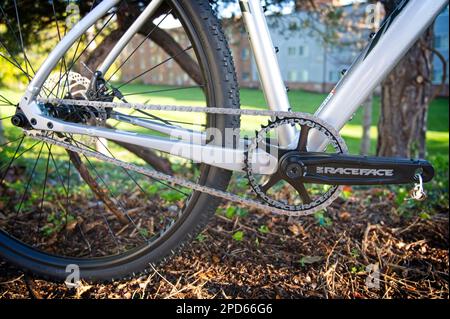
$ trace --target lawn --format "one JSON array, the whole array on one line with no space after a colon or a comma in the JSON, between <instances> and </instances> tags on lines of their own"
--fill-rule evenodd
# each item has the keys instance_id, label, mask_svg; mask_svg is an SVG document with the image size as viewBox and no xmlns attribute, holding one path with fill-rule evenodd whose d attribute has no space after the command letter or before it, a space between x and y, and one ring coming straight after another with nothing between
<instances>
[{"instance_id":1,"label":"lawn","mask_svg":"<svg viewBox=\"0 0 450 319\"><path fill-rule=\"evenodd\" d=\"M168 90L170 87L133 84L125 86L122 93L127 94L138 92L146 92L150 91L155 93L149 94L138 94L128 98L132 102L147 102L153 104L160 104L187 105L191 106L204 105L204 99L202 91L198 88L190 88L182 90ZM449 141L449 114L448 99L444 98L440 98L433 101L430 106L428 121L427 143L428 153L430 156L441 155L448 159ZM326 96L325 94L312 93L303 91L293 90L289 92L289 99L294 110L302 112L313 113L321 103ZM343 128L341 132L349 147L351 153L358 153L362 131L361 123L362 117L362 110L360 109L355 115L353 119ZM241 108L250 109L266 109L266 103L262 91L253 89L241 89ZM377 96L374 100L373 115L373 122L371 132L371 152L375 153L377 134L377 129L376 125L379 117L380 107L380 100ZM252 117L244 116L241 119L241 126L244 131L253 131L260 128L260 125L267 122L267 118L260 117L256 119ZM191 122L198 122L198 114L181 114L157 112L158 115L175 120ZM13 94L18 100L19 94L0 88L0 94L11 97ZM4 110L1 117L8 115Z\"/></svg>"},{"instance_id":2,"label":"lawn","mask_svg":"<svg viewBox=\"0 0 450 319\"><path fill-rule=\"evenodd\" d=\"M449 140L449 114L448 99L440 98L433 101L430 106L428 122L429 130L427 134L428 149L429 155L442 155L448 158ZM162 91L167 89L167 87L153 86L150 88L144 85L127 86L124 93L151 91L156 92L151 94L151 100L147 103L158 104L193 105L202 105L204 100L203 95L200 89L194 88L177 91ZM295 111L310 113L314 113L318 107L326 97L326 94L313 93L296 90L289 91L289 98L292 106ZM358 153L362 131L361 123L362 119L362 108L355 115L351 122L346 125L341 132L345 139L352 153ZM241 89L241 108L250 109L266 109L267 107L262 91L253 89ZM377 126L380 110L380 100L378 96L374 99L373 116L373 122L371 132L371 152L375 153L377 134ZM265 123L267 119L261 118L257 121L252 117L242 116L242 129L248 131L253 131L259 128L261 124ZM133 96L135 101L144 102L148 100L149 96ZM182 117L174 117L179 120L190 118L184 113Z\"/></svg>"}]
</instances>

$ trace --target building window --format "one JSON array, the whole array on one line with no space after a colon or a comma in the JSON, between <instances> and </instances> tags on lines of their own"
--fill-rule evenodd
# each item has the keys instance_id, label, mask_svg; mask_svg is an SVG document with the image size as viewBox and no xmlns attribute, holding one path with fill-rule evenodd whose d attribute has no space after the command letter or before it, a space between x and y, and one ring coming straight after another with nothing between
<instances>
[{"instance_id":1,"label":"building window","mask_svg":"<svg viewBox=\"0 0 450 319\"><path fill-rule=\"evenodd\" d=\"M448 34L444 35L436 35L434 41L434 46L436 49L443 50L448 50L449 46L449 41Z\"/></svg>"},{"instance_id":2,"label":"building window","mask_svg":"<svg viewBox=\"0 0 450 319\"><path fill-rule=\"evenodd\" d=\"M241 56L243 61L246 61L249 57L249 49L247 48L243 48L241 52Z\"/></svg>"},{"instance_id":3,"label":"building window","mask_svg":"<svg viewBox=\"0 0 450 319\"><path fill-rule=\"evenodd\" d=\"M306 46L300 46L299 49L299 53L298 55L302 57L307 57L308 55L308 47Z\"/></svg>"},{"instance_id":4,"label":"building window","mask_svg":"<svg viewBox=\"0 0 450 319\"><path fill-rule=\"evenodd\" d=\"M293 21L289 23L289 30L294 31L292 30L296 30L298 29L298 25L297 22Z\"/></svg>"},{"instance_id":5,"label":"building window","mask_svg":"<svg viewBox=\"0 0 450 319\"><path fill-rule=\"evenodd\" d=\"M433 83L441 83L442 81L443 71L438 69L433 71Z\"/></svg>"},{"instance_id":6,"label":"building window","mask_svg":"<svg viewBox=\"0 0 450 319\"><path fill-rule=\"evenodd\" d=\"M309 75L307 70L302 70L301 73L301 81L304 82L308 82L309 78Z\"/></svg>"},{"instance_id":7,"label":"building window","mask_svg":"<svg viewBox=\"0 0 450 319\"><path fill-rule=\"evenodd\" d=\"M289 47L288 50L288 54L289 56L293 56L296 55L296 48L294 47Z\"/></svg>"},{"instance_id":8,"label":"building window","mask_svg":"<svg viewBox=\"0 0 450 319\"><path fill-rule=\"evenodd\" d=\"M145 70L146 66L145 59L140 59L140 66L141 70Z\"/></svg>"},{"instance_id":9,"label":"building window","mask_svg":"<svg viewBox=\"0 0 450 319\"><path fill-rule=\"evenodd\" d=\"M329 71L329 82L337 82L339 78L339 72L333 71Z\"/></svg>"},{"instance_id":10,"label":"building window","mask_svg":"<svg viewBox=\"0 0 450 319\"><path fill-rule=\"evenodd\" d=\"M298 78L297 75L297 71L293 70L288 72L288 81L291 82L297 82Z\"/></svg>"},{"instance_id":11,"label":"building window","mask_svg":"<svg viewBox=\"0 0 450 319\"><path fill-rule=\"evenodd\" d=\"M245 81L249 81L250 79L250 74L247 72L243 72L242 75L242 80Z\"/></svg>"}]
</instances>

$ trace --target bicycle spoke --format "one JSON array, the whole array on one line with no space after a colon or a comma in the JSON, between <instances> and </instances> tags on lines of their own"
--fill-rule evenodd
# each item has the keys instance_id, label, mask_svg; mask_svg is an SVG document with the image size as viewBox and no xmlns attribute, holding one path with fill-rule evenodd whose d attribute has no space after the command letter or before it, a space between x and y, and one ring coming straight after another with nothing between
<instances>
[{"instance_id":1,"label":"bicycle spoke","mask_svg":"<svg viewBox=\"0 0 450 319\"><path fill-rule=\"evenodd\" d=\"M158 180L150 176L147 177L158 183L168 188L178 192L183 195L187 197L187 196L191 196L187 193L183 192L183 191L160 180ZM90 148L91 151L95 151L95 152L97 151L93 149L88 146L83 144L86 147ZM114 156L112 157L115 159L116 159ZM127 172L129 171L127 170L126 170ZM112 155L111 152L110 154Z\"/></svg>"},{"instance_id":2,"label":"bicycle spoke","mask_svg":"<svg viewBox=\"0 0 450 319\"><path fill-rule=\"evenodd\" d=\"M51 1L52 6L53 16L55 21L58 37L59 42L61 42L62 38L66 35L67 29L67 25L64 26L64 33L62 37L61 35L60 28L56 14L56 10L55 8L54 1ZM67 66L65 58L65 54L62 58L62 59L59 71L59 75L61 78L63 67L67 73ZM59 95L60 87L61 87L60 82L59 82L57 91L56 96L61 96ZM68 81L66 79L67 88L68 92L70 90Z\"/></svg>"},{"instance_id":3,"label":"bicycle spoke","mask_svg":"<svg viewBox=\"0 0 450 319\"><path fill-rule=\"evenodd\" d=\"M156 90L141 92L137 92L126 94L124 96L143 95L158 93L175 91L192 89L205 87L202 85L196 85L198 86L180 87L165 89ZM148 103L149 101L148 99L144 104Z\"/></svg>"},{"instance_id":4,"label":"bicycle spoke","mask_svg":"<svg viewBox=\"0 0 450 319\"><path fill-rule=\"evenodd\" d=\"M147 70L143 72L124 83L120 85L117 89L119 89L129 84L135 80L141 77L146 74L147 74L156 69L162 65L173 59L178 56L188 51L193 48L192 46L188 46L188 47L179 52L175 55L168 58L154 66Z\"/></svg>"},{"instance_id":5,"label":"bicycle spoke","mask_svg":"<svg viewBox=\"0 0 450 319\"><path fill-rule=\"evenodd\" d=\"M8 117L4 117L0 119L0 121L1 121L12 118L14 116L6 116Z\"/></svg>"},{"instance_id":6,"label":"bicycle spoke","mask_svg":"<svg viewBox=\"0 0 450 319\"><path fill-rule=\"evenodd\" d=\"M108 78L107 82L109 82L116 73L122 68L137 51L143 44L146 40L148 40L153 33L167 17L171 14L172 10L171 8L168 13L158 22L158 24L153 27L153 28L146 36L130 54Z\"/></svg>"},{"instance_id":7,"label":"bicycle spoke","mask_svg":"<svg viewBox=\"0 0 450 319\"><path fill-rule=\"evenodd\" d=\"M1 94L0 95L0 101L4 101L2 102L6 103L11 106L15 106L12 102Z\"/></svg>"},{"instance_id":8,"label":"bicycle spoke","mask_svg":"<svg viewBox=\"0 0 450 319\"><path fill-rule=\"evenodd\" d=\"M20 20L18 17L18 11L16 1L14 1L15 11L17 17L19 30L20 39L18 38L16 33L7 16L5 11L4 11L2 6L0 4L0 10L7 24L8 29L12 32L13 35L16 40L17 44L21 46L22 51L25 61L25 66L26 72L24 69L24 73L30 77L31 77L28 71L28 65L29 63L32 70L31 64L29 61L25 52L25 48L24 48L22 35L20 25ZM20 66L20 64L16 61L18 66ZM4 46L7 51L9 50ZM8 54L12 55L8 52Z\"/></svg>"},{"instance_id":9,"label":"bicycle spoke","mask_svg":"<svg viewBox=\"0 0 450 319\"><path fill-rule=\"evenodd\" d=\"M7 142L1 145L0 146L1 147L3 147L16 142L22 138L26 137L24 136L26 135L22 135L22 136L12 141Z\"/></svg>"},{"instance_id":10,"label":"bicycle spoke","mask_svg":"<svg viewBox=\"0 0 450 319\"><path fill-rule=\"evenodd\" d=\"M16 149L14 154L9 163L8 164L7 168L4 173L0 182L0 185L3 184L4 179L6 176L12 164L16 158L18 151L22 145L23 141L25 137L25 134L20 140L20 142Z\"/></svg>"},{"instance_id":11,"label":"bicycle spoke","mask_svg":"<svg viewBox=\"0 0 450 319\"><path fill-rule=\"evenodd\" d=\"M68 163L67 174L67 186L66 203L66 212L69 211L70 201L70 186L71 186L70 182L71 170L71 165L72 163L69 159ZM67 221L67 218L66 219Z\"/></svg>"},{"instance_id":12,"label":"bicycle spoke","mask_svg":"<svg viewBox=\"0 0 450 319\"><path fill-rule=\"evenodd\" d=\"M0 41L0 45L2 45L13 60L14 61L12 61L0 52L0 57L1 57L20 71L27 77L28 81L28 83L31 82L32 78L32 76L25 71L20 65L20 64L15 58L8 50L1 40ZM44 87L43 88L44 90L48 90ZM52 94L50 93L47 97L48 97Z\"/></svg>"},{"instance_id":13,"label":"bicycle spoke","mask_svg":"<svg viewBox=\"0 0 450 319\"><path fill-rule=\"evenodd\" d=\"M67 77L69 72L70 72L77 62L90 46L96 39L100 33L104 30L109 23L116 14L117 13L112 13L105 23L102 26L95 36L90 40L86 46L77 57L73 59L69 66L69 70L65 72L62 77L59 78L58 83L65 77ZM57 84L55 84L55 85L50 91L52 94L53 92L57 86ZM80 43L81 41L79 41L77 46L77 50ZM73 54L76 55L76 54L77 53Z\"/></svg>"},{"instance_id":14,"label":"bicycle spoke","mask_svg":"<svg viewBox=\"0 0 450 319\"><path fill-rule=\"evenodd\" d=\"M99 208L97 204L97 209L101 211L102 217L103 220L107 227L108 231L108 232L112 238L115 243L117 248L119 251L119 253L121 249L122 250L119 244L119 240L115 234L108 221L107 217L104 212L104 211Z\"/></svg>"},{"instance_id":15,"label":"bicycle spoke","mask_svg":"<svg viewBox=\"0 0 450 319\"><path fill-rule=\"evenodd\" d=\"M28 64L30 64L30 67L34 75L35 73L32 66L29 62L25 49L22 33L21 28L20 21L19 10L17 6L17 2L18 1L14 0L15 11L16 15L18 28L20 40L20 43L24 57L25 63L25 67L28 74Z\"/></svg>"},{"instance_id":16,"label":"bicycle spoke","mask_svg":"<svg viewBox=\"0 0 450 319\"><path fill-rule=\"evenodd\" d=\"M36 142L29 148L22 152L14 158L16 159L14 160L19 160L17 159L21 158L21 156L30 151L33 149L35 149L33 148L41 142L38 142L40 141ZM2 169L7 165L3 165L5 166L0 167L0 171Z\"/></svg>"},{"instance_id":17,"label":"bicycle spoke","mask_svg":"<svg viewBox=\"0 0 450 319\"><path fill-rule=\"evenodd\" d=\"M48 149L48 153L46 163L46 167L44 180L42 194L41 198L39 215L37 227L37 232L41 227L41 221L44 203L45 196L46 192L46 187L47 183L48 175L50 160L50 154L52 146L49 147L47 143L45 143L45 144L49 150Z\"/></svg>"},{"instance_id":18,"label":"bicycle spoke","mask_svg":"<svg viewBox=\"0 0 450 319\"><path fill-rule=\"evenodd\" d=\"M27 77L28 81L29 82L30 82L32 77L21 67L19 63L6 48L0 39L0 44L4 47L13 60L14 61L12 61L0 52L0 57L1 57L16 68L18 69Z\"/></svg>"},{"instance_id":19,"label":"bicycle spoke","mask_svg":"<svg viewBox=\"0 0 450 319\"><path fill-rule=\"evenodd\" d=\"M48 151L49 149L50 157L51 159L56 172L62 187L67 197L69 193L67 189L61 174L59 173L59 169L55 159L51 151L51 150L47 144Z\"/></svg>"},{"instance_id":20,"label":"bicycle spoke","mask_svg":"<svg viewBox=\"0 0 450 319\"><path fill-rule=\"evenodd\" d=\"M20 214L20 211L21 209L30 185L31 185L31 183L37 164L39 161L44 145L44 143L42 143L42 145L38 154L37 158L35 162L31 173L25 188L25 190L23 194L18 208L17 209L15 214L16 216Z\"/></svg>"},{"instance_id":21,"label":"bicycle spoke","mask_svg":"<svg viewBox=\"0 0 450 319\"><path fill-rule=\"evenodd\" d=\"M85 154L83 156L86 160L91 168L94 172L97 177L119 205L122 211L128 219L131 222L135 229L141 236L144 240L144 241L148 242L148 241L140 232L133 218L130 217L126 210L121 203L121 202L108 186L108 185L100 175L95 167Z\"/></svg>"}]
</instances>

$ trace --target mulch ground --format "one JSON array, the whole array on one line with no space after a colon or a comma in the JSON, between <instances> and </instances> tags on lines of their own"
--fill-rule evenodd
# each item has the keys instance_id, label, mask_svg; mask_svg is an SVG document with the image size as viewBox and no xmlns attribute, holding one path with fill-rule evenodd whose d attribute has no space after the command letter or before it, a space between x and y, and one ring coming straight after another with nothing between
<instances>
[{"instance_id":1,"label":"mulch ground","mask_svg":"<svg viewBox=\"0 0 450 319\"><path fill-rule=\"evenodd\" d=\"M192 245L163 266L151 270L150 274L133 280L103 284L84 283L76 289L69 289L63 284L37 279L0 260L0 298L300 298L304 297L335 298L449 298L449 210L437 211L428 218L398 216L390 196L375 196L370 192L356 192L353 198L334 204L323 218L311 217L295 219L254 212L245 217L228 218L217 214L202 234ZM243 237L240 241L231 237L238 231L243 231ZM414 217L421 212L411 212ZM370 196L371 200L362 200Z\"/></svg>"}]
</instances>

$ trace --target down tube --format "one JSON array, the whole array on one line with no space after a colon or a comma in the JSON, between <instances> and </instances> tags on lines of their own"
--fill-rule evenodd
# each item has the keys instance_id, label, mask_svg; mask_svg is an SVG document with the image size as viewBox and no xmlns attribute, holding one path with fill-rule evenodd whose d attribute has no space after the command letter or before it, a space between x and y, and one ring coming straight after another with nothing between
<instances>
[{"instance_id":1,"label":"down tube","mask_svg":"<svg viewBox=\"0 0 450 319\"><path fill-rule=\"evenodd\" d=\"M420 36L430 25L447 4L449 0L403 0L392 15L386 19L384 23L367 47L354 63L317 111L315 115L332 125L339 131L350 119L370 93L376 88L414 44ZM320 151L326 146L326 141L316 132L312 132L309 139L309 151Z\"/></svg>"}]
</instances>

